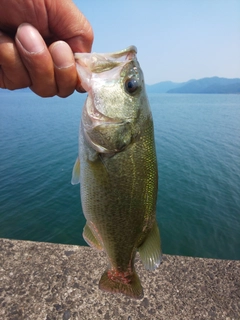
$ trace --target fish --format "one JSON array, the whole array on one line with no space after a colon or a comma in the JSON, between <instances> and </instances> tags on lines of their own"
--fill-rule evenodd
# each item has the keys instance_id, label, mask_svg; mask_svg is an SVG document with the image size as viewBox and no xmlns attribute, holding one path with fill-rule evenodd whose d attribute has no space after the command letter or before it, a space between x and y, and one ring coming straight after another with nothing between
<instances>
[{"instance_id":1,"label":"fish","mask_svg":"<svg viewBox=\"0 0 240 320\"><path fill-rule=\"evenodd\" d=\"M145 268L151 271L158 267L162 259L160 234L156 219L156 207L158 187L158 170L154 136L153 119L145 88L144 77L137 58L137 50L135 46L131 46L123 50L111 53L75 53L75 58L77 70L82 87L88 94L83 109L80 123L79 136L79 149L78 156L73 168L71 184L80 184L81 203L86 222L83 232L83 237L87 244L96 249L106 253L108 265L99 282L99 288L104 291L123 294L131 298L142 299L144 295L142 285L134 266L135 256L138 251Z\"/></svg>"}]
</instances>

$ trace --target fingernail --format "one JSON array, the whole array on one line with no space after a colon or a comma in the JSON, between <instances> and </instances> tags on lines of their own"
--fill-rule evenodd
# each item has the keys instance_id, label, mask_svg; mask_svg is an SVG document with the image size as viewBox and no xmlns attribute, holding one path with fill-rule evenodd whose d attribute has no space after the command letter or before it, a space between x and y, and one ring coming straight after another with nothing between
<instances>
[{"instance_id":1,"label":"fingernail","mask_svg":"<svg viewBox=\"0 0 240 320\"><path fill-rule=\"evenodd\" d=\"M51 46L51 53L53 61L56 67L60 69L65 68L67 68L73 65L74 65L75 62L74 61L73 54L71 49L66 42L62 41L59 41L57 42Z\"/></svg>"},{"instance_id":2,"label":"fingernail","mask_svg":"<svg viewBox=\"0 0 240 320\"><path fill-rule=\"evenodd\" d=\"M38 31L33 26L23 23L25 24L20 25L17 31L16 38L21 44L24 49L30 53L39 53L44 50L45 46L45 44Z\"/></svg>"}]
</instances>

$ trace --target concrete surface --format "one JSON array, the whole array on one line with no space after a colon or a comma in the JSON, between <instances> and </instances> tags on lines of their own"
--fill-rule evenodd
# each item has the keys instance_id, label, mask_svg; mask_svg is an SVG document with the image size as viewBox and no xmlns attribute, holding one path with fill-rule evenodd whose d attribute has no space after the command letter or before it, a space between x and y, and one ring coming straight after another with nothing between
<instances>
[{"instance_id":1,"label":"concrete surface","mask_svg":"<svg viewBox=\"0 0 240 320\"><path fill-rule=\"evenodd\" d=\"M14 241L0 238L0 320L34 320L119 319L129 320L148 319L178 320L185 319L215 319L236 320L240 319L240 261L217 260L165 255L161 266L155 272L149 272L143 269L141 262L137 261L136 268L142 282L145 295L142 300L133 300L121 295L112 295L98 290L98 282L107 265L104 253L99 253L87 247L22 241Z\"/></svg>"}]
</instances>

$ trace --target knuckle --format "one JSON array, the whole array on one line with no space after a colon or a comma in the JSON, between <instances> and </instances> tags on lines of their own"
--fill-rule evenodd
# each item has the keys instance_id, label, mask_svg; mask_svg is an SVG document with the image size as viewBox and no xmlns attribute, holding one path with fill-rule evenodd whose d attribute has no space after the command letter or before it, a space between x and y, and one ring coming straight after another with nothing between
<instances>
[{"instance_id":1,"label":"knuckle","mask_svg":"<svg viewBox=\"0 0 240 320\"><path fill-rule=\"evenodd\" d=\"M11 76L3 72L0 67L0 88L11 90L14 90L29 87L31 84L31 82L29 78L24 78L24 77L20 79L15 77L11 77Z\"/></svg>"},{"instance_id":2,"label":"knuckle","mask_svg":"<svg viewBox=\"0 0 240 320\"><path fill-rule=\"evenodd\" d=\"M45 98L49 97L53 97L53 96L57 95L58 91L55 85L45 85L44 82L36 83L33 82L33 85L30 86L30 89L36 94L41 97Z\"/></svg>"},{"instance_id":3,"label":"knuckle","mask_svg":"<svg viewBox=\"0 0 240 320\"><path fill-rule=\"evenodd\" d=\"M58 92L58 94L57 95L62 98L65 98L69 96L73 93L75 89L73 89L75 88L71 89L67 91L61 92L62 91Z\"/></svg>"},{"instance_id":4,"label":"knuckle","mask_svg":"<svg viewBox=\"0 0 240 320\"><path fill-rule=\"evenodd\" d=\"M35 89L34 87L30 87L31 90L36 94L41 97L46 98L55 96L58 93L55 91L53 91L41 89Z\"/></svg>"}]
</instances>

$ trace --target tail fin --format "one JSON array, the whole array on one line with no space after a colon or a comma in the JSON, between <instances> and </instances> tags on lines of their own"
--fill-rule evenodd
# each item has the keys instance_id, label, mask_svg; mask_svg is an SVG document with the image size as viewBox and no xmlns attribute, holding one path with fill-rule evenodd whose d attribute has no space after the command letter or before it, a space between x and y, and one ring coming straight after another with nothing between
<instances>
[{"instance_id":1,"label":"tail fin","mask_svg":"<svg viewBox=\"0 0 240 320\"><path fill-rule=\"evenodd\" d=\"M113 275L112 270L106 270L103 274L100 280L99 284L99 288L104 291L106 291L112 293L121 293L132 298L139 299L143 298L143 291L140 280L136 272L134 270L132 274L126 276L122 273L118 273L117 275L115 271Z\"/></svg>"}]
</instances>

